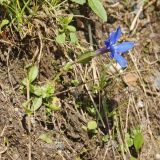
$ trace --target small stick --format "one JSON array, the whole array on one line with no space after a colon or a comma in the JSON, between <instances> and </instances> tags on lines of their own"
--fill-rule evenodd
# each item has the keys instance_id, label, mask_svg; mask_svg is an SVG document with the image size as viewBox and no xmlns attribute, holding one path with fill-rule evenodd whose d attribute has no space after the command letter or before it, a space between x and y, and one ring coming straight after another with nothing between
<instances>
[{"instance_id":1,"label":"small stick","mask_svg":"<svg viewBox=\"0 0 160 160\"><path fill-rule=\"evenodd\" d=\"M135 27L137 21L140 15L143 10L144 1L143 3L142 1L142 3L139 10L138 11L130 27L130 31L132 31Z\"/></svg>"}]
</instances>

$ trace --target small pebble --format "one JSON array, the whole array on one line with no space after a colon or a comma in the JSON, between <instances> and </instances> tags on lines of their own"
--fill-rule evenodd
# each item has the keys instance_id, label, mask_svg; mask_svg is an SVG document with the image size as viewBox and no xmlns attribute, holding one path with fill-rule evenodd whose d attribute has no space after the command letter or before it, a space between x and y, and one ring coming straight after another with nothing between
<instances>
[{"instance_id":1,"label":"small pebble","mask_svg":"<svg viewBox=\"0 0 160 160\"><path fill-rule=\"evenodd\" d=\"M160 154L156 154L155 156L155 160L160 160Z\"/></svg>"},{"instance_id":2,"label":"small pebble","mask_svg":"<svg viewBox=\"0 0 160 160\"><path fill-rule=\"evenodd\" d=\"M15 112L18 112L20 110L17 108L15 108Z\"/></svg>"},{"instance_id":3,"label":"small pebble","mask_svg":"<svg viewBox=\"0 0 160 160\"><path fill-rule=\"evenodd\" d=\"M139 100L137 104L138 109L139 108L143 108L144 106L144 105L143 101Z\"/></svg>"}]
</instances>

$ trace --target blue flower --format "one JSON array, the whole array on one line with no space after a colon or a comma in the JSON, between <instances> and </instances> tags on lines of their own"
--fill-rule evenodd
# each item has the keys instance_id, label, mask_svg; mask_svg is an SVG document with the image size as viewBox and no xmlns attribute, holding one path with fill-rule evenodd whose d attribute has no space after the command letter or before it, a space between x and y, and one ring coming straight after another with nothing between
<instances>
[{"instance_id":1,"label":"blue flower","mask_svg":"<svg viewBox=\"0 0 160 160\"><path fill-rule=\"evenodd\" d=\"M123 42L120 44L116 44L119 39L121 35L121 29L119 26L116 31L111 32L108 39L105 42L106 48L109 52L110 51L111 54L110 55L111 58L116 60L119 65L123 68L125 68L127 65L127 61L124 57L123 58L121 54L128 51L129 50L134 47L134 43L132 42Z\"/></svg>"}]
</instances>

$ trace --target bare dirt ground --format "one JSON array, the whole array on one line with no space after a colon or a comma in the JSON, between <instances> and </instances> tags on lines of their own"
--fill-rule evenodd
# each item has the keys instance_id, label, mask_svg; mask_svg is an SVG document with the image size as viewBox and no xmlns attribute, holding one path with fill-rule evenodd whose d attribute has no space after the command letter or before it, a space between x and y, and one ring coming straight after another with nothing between
<instances>
[{"instance_id":1,"label":"bare dirt ground","mask_svg":"<svg viewBox=\"0 0 160 160\"><path fill-rule=\"evenodd\" d=\"M108 70L104 71L108 79L106 87L100 97L106 100L110 108L117 107L118 121L121 125L116 138L118 142L112 140L105 144L102 140L103 129L99 131L96 136L91 136L81 127L93 118L87 113L86 107L92 103L88 91L84 85L63 93L58 93L71 87L70 83L70 79L77 77L82 82L85 74L89 75L93 80L92 70L97 70L99 74L102 70L101 63L107 63L107 60L95 58L91 66L87 66L89 70L85 71L85 66L76 66L73 72L66 73L61 77L63 83L56 83L56 89L57 97L60 98L62 111L54 112L52 116L47 117L44 113L42 106L37 112L32 122L31 136L32 154L32 160L49 160L53 159L58 160L63 159L70 160L74 159L77 160L81 159L88 160L108 160L113 159L117 160L124 159L129 159L129 155L124 155L120 153L116 146L123 141L123 131L136 125L141 126L144 137L144 144L139 154L139 159L146 160L153 160L160 153L160 74L160 7L159 1L152 1L144 6L138 18L134 23L138 10L133 13L132 7L138 7L131 4L129 8L123 3L113 3L106 2L105 5L108 15L108 23L103 23L91 13L87 16L89 20L81 18L76 20L79 35L82 43L87 46L89 42L88 39L88 29L85 25L90 24L94 47L103 46L103 41L107 38L109 31L115 30L116 27L120 25L123 30L123 35L122 40L132 40L137 44L128 56L129 66L122 74L110 74ZM67 58L71 55L66 55L66 49L58 46L53 42L43 37L54 37L54 25L47 22L53 19L44 12L45 19L40 17L33 19L34 26L31 31L26 32L26 35L21 36L15 33L13 34L9 29L0 36L0 158L3 160L24 160L28 159L28 134L27 117L24 111L22 104L26 99L20 88L21 82L25 76L25 65L34 62L39 65L40 71L38 81L43 82L54 77L59 71L62 65L67 62ZM52 144L48 144L38 139L41 134L46 132L50 135L53 142ZM95 102L99 100L99 94L91 94ZM116 122L111 119L108 125L113 126ZM77 102L83 102L81 108L77 108ZM86 85L90 88L92 83ZM111 132L115 129L110 127ZM133 25L133 29L129 27ZM133 154L131 148L130 153Z\"/></svg>"}]
</instances>

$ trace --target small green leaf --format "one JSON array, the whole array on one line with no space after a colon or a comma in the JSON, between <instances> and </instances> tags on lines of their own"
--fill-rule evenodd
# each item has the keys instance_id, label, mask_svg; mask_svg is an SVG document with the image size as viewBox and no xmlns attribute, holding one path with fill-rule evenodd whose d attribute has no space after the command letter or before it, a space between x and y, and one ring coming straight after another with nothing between
<instances>
[{"instance_id":1,"label":"small green leaf","mask_svg":"<svg viewBox=\"0 0 160 160\"><path fill-rule=\"evenodd\" d=\"M6 25L9 23L9 20L5 19L3 20L2 21L0 25L0 30Z\"/></svg>"},{"instance_id":2,"label":"small green leaf","mask_svg":"<svg viewBox=\"0 0 160 160\"><path fill-rule=\"evenodd\" d=\"M34 111L38 110L41 106L42 104L42 98L34 98L32 103L31 110Z\"/></svg>"},{"instance_id":3,"label":"small green leaf","mask_svg":"<svg viewBox=\"0 0 160 160\"><path fill-rule=\"evenodd\" d=\"M39 97L41 97L43 93L42 88L42 86L30 85L30 92L34 94Z\"/></svg>"},{"instance_id":4,"label":"small green leaf","mask_svg":"<svg viewBox=\"0 0 160 160\"><path fill-rule=\"evenodd\" d=\"M72 62L68 62L68 64L67 62L63 68L66 72L67 71L71 69L72 69L72 67L74 63Z\"/></svg>"},{"instance_id":5,"label":"small green leaf","mask_svg":"<svg viewBox=\"0 0 160 160\"><path fill-rule=\"evenodd\" d=\"M29 69L28 78L30 83L31 83L37 78L38 74L38 67L34 65L35 66L33 66Z\"/></svg>"},{"instance_id":6,"label":"small green leaf","mask_svg":"<svg viewBox=\"0 0 160 160\"><path fill-rule=\"evenodd\" d=\"M97 113L95 108L91 106L92 107L87 107L87 110L91 115L95 116L96 114Z\"/></svg>"},{"instance_id":7,"label":"small green leaf","mask_svg":"<svg viewBox=\"0 0 160 160\"><path fill-rule=\"evenodd\" d=\"M61 108L58 106L51 104L44 104L52 111L59 111Z\"/></svg>"},{"instance_id":8,"label":"small green leaf","mask_svg":"<svg viewBox=\"0 0 160 160\"><path fill-rule=\"evenodd\" d=\"M125 140L129 148L130 147L133 145L133 140L129 134L127 132L125 135Z\"/></svg>"},{"instance_id":9,"label":"small green leaf","mask_svg":"<svg viewBox=\"0 0 160 160\"><path fill-rule=\"evenodd\" d=\"M132 137L134 138L135 135L139 133L141 133L140 127L135 127L137 128L132 129Z\"/></svg>"},{"instance_id":10,"label":"small green leaf","mask_svg":"<svg viewBox=\"0 0 160 160\"><path fill-rule=\"evenodd\" d=\"M71 1L79 4L82 5L87 2L85 1L87 0L71 0Z\"/></svg>"},{"instance_id":11,"label":"small green leaf","mask_svg":"<svg viewBox=\"0 0 160 160\"><path fill-rule=\"evenodd\" d=\"M60 28L58 29L59 33L64 33L65 31L65 29L63 27L62 29Z\"/></svg>"},{"instance_id":12,"label":"small green leaf","mask_svg":"<svg viewBox=\"0 0 160 160\"><path fill-rule=\"evenodd\" d=\"M31 100L31 99L28 100L22 103L22 106L25 108L27 108Z\"/></svg>"},{"instance_id":13,"label":"small green leaf","mask_svg":"<svg viewBox=\"0 0 160 160\"><path fill-rule=\"evenodd\" d=\"M78 86L80 83L78 79L73 79L75 80L71 80L71 84L73 84L73 86Z\"/></svg>"},{"instance_id":14,"label":"small green leaf","mask_svg":"<svg viewBox=\"0 0 160 160\"><path fill-rule=\"evenodd\" d=\"M134 139L133 142L136 150L138 153L139 150L142 146L144 142L144 139L142 133L138 132L140 133L137 133L135 136L134 134Z\"/></svg>"},{"instance_id":15,"label":"small green leaf","mask_svg":"<svg viewBox=\"0 0 160 160\"><path fill-rule=\"evenodd\" d=\"M33 113L31 109L27 108L25 108L25 113L28 115L32 115L32 113Z\"/></svg>"},{"instance_id":16,"label":"small green leaf","mask_svg":"<svg viewBox=\"0 0 160 160\"><path fill-rule=\"evenodd\" d=\"M66 37L65 33L63 33L58 35L57 34L56 41L57 43L61 44L65 43L65 39Z\"/></svg>"},{"instance_id":17,"label":"small green leaf","mask_svg":"<svg viewBox=\"0 0 160 160\"><path fill-rule=\"evenodd\" d=\"M63 25L67 26L72 20L73 18L73 14L71 14L65 17L61 17L59 18L61 26L62 25L63 27Z\"/></svg>"},{"instance_id":18,"label":"small green leaf","mask_svg":"<svg viewBox=\"0 0 160 160\"><path fill-rule=\"evenodd\" d=\"M97 53L93 52L89 51L89 52L84 53L78 58L77 63L86 63L90 61L96 54Z\"/></svg>"},{"instance_id":19,"label":"small green leaf","mask_svg":"<svg viewBox=\"0 0 160 160\"><path fill-rule=\"evenodd\" d=\"M1 26L7 25L9 22L9 20L8 19L4 19L3 21L2 19Z\"/></svg>"},{"instance_id":20,"label":"small green leaf","mask_svg":"<svg viewBox=\"0 0 160 160\"><path fill-rule=\"evenodd\" d=\"M132 156L131 155L130 160L137 160L137 158L136 158Z\"/></svg>"},{"instance_id":21,"label":"small green leaf","mask_svg":"<svg viewBox=\"0 0 160 160\"><path fill-rule=\"evenodd\" d=\"M76 28L74 26L70 25L68 25L67 28L70 32L76 32Z\"/></svg>"},{"instance_id":22,"label":"small green leaf","mask_svg":"<svg viewBox=\"0 0 160 160\"><path fill-rule=\"evenodd\" d=\"M36 86L36 85L31 87L31 92L37 96L44 98L48 98L48 97L52 96L55 91L55 88L53 84L49 82L46 82L48 83L42 86Z\"/></svg>"},{"instance_id":23,"label":"small green leaf","mask_svg":"<svg viewBox=\"0 0 160 160\"><path fill-rule=\"evenodd\" d=\"M49 103L45 103L46 106L53 111L57 111L61 109L61 106L60 99L56 98L58 97L53 97L51 102Z\"/></svg>"},{"instance_id":24,"label":"small green leaf","mask_svg":"<svg viewBox=\"0 0 160 160\"><path fill-rule=\"evenodd\" d=\"M81 128L85 131L87 131L87 127L84 125L82 125Z\"/></svg>"},{"instance_id":25,"label":"small green leaf","mask_svg":"<svg viewBox=\"0 0 160 160\"><path fill-rule=\"evenodd\" d=\"M25 86L27 86L27 78L25 78L22 80L22 84Z\"/></svg>"},{"instance_id":26,"label":"small green leaf","mask_svg":"<svg viewBox=\"0 0 160 160\"><path fill-rule=\"evenodd\" d=\"M107 21L107 15L105 10L102 4L99 0L88 0L88 3L91 8L103 21Z\"/></svg>"},{"instance_id":27,"label":"small green leaf","mask_svg":"<svg viewBox=\"0 0 160 160\"><path fill-rule=\"evenodd\" d=\"M88 131L89 130L93 130L97 129L97 125L96 121L89 121L87 124Z\"/></svg>"},{"instance_id":28,"label":"small green leaf","mask_svg":"<svg viewBox=\"0 0 160 160\"><path fill-rule=\"evenodd\" d=\"M71 32L70 35L70 39L72 43L77 43L78 41L77 37L75 33Z\"/></svg>"},{"instance_id":29,"label":"small green leaf","mask_svg":"<svg viewBox=\"0 0 160 160\"><path fill-rule=\"evenodd\" d=\"M109 135L104 135L102 138L103 143L104 142L108 142L109 138Z\"/></svg>"},{"instance_id":30,"label":"small green leaf","mask_svg":"<svg viewBox=\"0 0 160 160\"><path fill-rule=\"evenodd\" d=\"M39 136L39 140L40 139L49 144L53 143L52 142L52 141L51 137L47 134L42 134Z\"/></svg>"},{"instance_id":31,"label":"small green leaf","mask_svg":"<svg viewBox=\"0 0 160 160\"><path fill-rule=\"evenodd\" d=\"M53 83L49 82L46 82L48 83L43 86L42 87L42 97L45 98L51 97L55 91L55 87Z\"/></svg>"}]
</instances>

